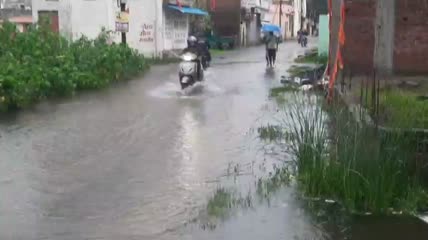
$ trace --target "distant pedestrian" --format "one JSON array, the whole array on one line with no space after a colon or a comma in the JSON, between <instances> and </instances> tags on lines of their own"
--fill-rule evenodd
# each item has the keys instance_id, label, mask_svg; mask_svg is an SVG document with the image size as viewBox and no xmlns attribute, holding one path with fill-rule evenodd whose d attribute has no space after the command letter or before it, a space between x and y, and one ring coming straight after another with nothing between
<instances>
[{"instance_id":1,"label":"distant pedestrian","mask_svg":"<svg viewBox=\"0 0 428 240\"><path fill-rule=\"evenodd\" d=\"M276 63L276 57L278 46L278 40L276 36L275 36L273 32L269 32L269 34L266 38L265 40L266 48L266 53L267 67L274 67Z\"/></svg>"}]
</instances>

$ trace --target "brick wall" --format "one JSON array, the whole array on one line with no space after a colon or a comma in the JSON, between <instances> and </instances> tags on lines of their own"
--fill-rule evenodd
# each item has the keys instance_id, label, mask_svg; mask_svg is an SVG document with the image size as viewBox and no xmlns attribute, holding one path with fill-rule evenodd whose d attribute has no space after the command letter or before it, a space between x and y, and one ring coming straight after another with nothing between
<instances>
[{"instance_id":1,"label":"brick wall","mask_svg":"<svg viewBox=\"0 0 428 240\"><path fill-rule=\"evenodd\" d=\"M376 4L375 0L345 0L346 12L346 17L345 26L346 40L345 47L343 51L343 58L345 66L350 67L350 72L361 73L370 72L373 68L373 60L375 41L375 35L374 22L376 15Z\"/></svg>"},{"instance_id":2,"label":"brick wall","mask_svg":"<svg viewBox=\"0 0 428 240\"><path fill-rule=\"evenodd\" d=\"M214 28L217 34L225 36L234 36L239 34L240 30L240 24L241 18L240 14L241 10L241 0L216 0L216 8L214 12L211 12L211 18L213 22Z\"/></svg>"},{"instance_id":3,"label":"brick wall","mask_svg":"<svg viewBox=\"0 0 428 240\"><path fill-rule=\"evenodd\" d=\"M412 73L417 74L428 73L428 0L397 0L396 11L394 60L394 64L395 72L402 73Z\"/></svg>"}]
</instances>

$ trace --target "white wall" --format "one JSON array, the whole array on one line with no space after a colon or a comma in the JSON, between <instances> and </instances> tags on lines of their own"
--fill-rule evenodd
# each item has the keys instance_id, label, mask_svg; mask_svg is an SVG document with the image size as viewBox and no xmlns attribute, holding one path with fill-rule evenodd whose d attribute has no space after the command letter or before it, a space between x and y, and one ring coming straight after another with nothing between
<instances>
[{"instance_id":1,"label":"white wall","mask_svg":"<svg viewBox=\"0 0 428 240\"><path fill-rule=\"evenodd\" d=\"M71 1L78 1L76 0L67 0L55 1L37 0L33 0L32 7L33 22L38 22L38 11L58 11L59 25L59 30L61 34L70 39L71 39L72 35L72 27L71 22L72 10Z\"/></svg>"},{"instance_id":2,"label":"white wall","mask_svg":"<svg viewBox=\"0 0 428 240\"><path fill-rule=\"evenodd\" d=\"M129 31L127 34L127 42L129 46L149 57L161 57L163 52L171 50L182 49L186 47L189 28L189 20L188 16L177 11L168 9L164 9L162 0L128 0L127 8L129 8ZM75 40L84 35L90 38L96 38L104 26L107 30L115 30L115 23L116 15L120 10L117 5L117 0L61 0L57 1L33 0L33 17L34 21L38 21L38 11L49 10L47 11L56 10L59 14L59 24L60 32L72 39ZM120 42L120 33L114 34L114 41Z\"/></svg>"},{"instance_id":3,"label":"white wall","mask_svg":"<svg viewBox=\"0 0 428 240\"><path fill-rule=\"evenodd\" d=\"M306 0L298 0L294 1L294 36L297 36L297 32L300 30L301 26L302 9L304 12L305 10L307 8L302 6L306 4Z\"/></svg>"},{"instance_id":4,"label":"white wall","mask_svg":"<svg viewBox=\"0 0 428 240\"><path fill-rule=\"evenodd\" d=\"M129 18L130 18L129 32L127 34L127 41L129 46L136 49L141 53L149 57L155 57L160 56L163 49L163 40L162 27L163 21L162 0L128 0L128 5L130 12Z\"/></svg>"},{"instance_id":5,"label":"white wall","mask_svg":"<svg viewBox=\"0 0 428 240\"><path fill-rule=\"evenodd\" d=\"M188 15L177 12L179 11L165 9L167 10L164 13L164 50L167 51L172 50L183 49L187 47L187 39L189 32L189 19Z\"/></svg>"},{"instance_id":6,"label":"white wall","mask_svg":"<svg viewBox=\"0 0 428 240\"><path fill-rule=\"evenodd\" d=\"M114 30L115 26L115 12L120 9L118 8L115 0L93 0L89 1L85 0L71 0L72 4L72 16L73 40L79 39L83 35L91 39L97 38L103 27L107 30Z\"/></svg>"}]
</instances>

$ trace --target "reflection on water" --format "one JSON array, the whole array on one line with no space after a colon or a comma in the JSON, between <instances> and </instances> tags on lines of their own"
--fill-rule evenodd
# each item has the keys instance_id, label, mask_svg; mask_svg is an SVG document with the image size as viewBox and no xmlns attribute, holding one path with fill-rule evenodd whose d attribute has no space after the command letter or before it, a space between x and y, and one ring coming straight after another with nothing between
<instances>
[{"instance_id":1,"label":"reflection on water","mask_svg":"<svg viewBox=\"0 0 428 240\"><path fill-rule=\"evenodd\" d=\"M279 81L278 76L266 77L264 62L259 59L264 56L264 48L250 48L243 51L236 51L227 61L246 61L248 64L233 64L215 65L207 72L207 80L189 93L183 93L179 88L175 66L154 67L142 80L134 81L100 92L83 94L78 97L58 102L43 103L32 110L19 113L0 124L0 239L45 239L66 240L85 239L120 240L143 239L169 240L182 239L255 239L314 239L324 235L298 201L294 188L283 188L269 198L269 203L261 202L243 211L238 211L224 222L219 222L214 231L201 230L198 218L214 192L220 187L237 187L244 197L250 192L254 193L259 178L269 175L273 165L287 156L267 156L259 150L264 148L250 130L262 126L276 109L266 103L270 87ZM291 42L284 45L284 59L297 50Z\"/></svg>"}]
</instances>

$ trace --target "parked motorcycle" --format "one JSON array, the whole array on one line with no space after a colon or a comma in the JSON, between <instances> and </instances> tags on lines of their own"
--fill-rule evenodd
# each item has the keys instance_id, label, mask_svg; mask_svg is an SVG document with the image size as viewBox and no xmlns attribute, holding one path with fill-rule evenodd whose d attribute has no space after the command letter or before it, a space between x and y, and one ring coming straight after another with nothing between
<instances>
[{"instance_id":1,"label":"parked motorcycle","mask_svg":"<svg viewBox=\"0 0 428 240\"><path fill-rule=\"evenodd\" d=\"M179 65L179 81L182 89L185 89L189 87L194 85L197 82L199 82L203 81L203 70L201 65L202 59L202 57L198 57L195 53L187 52L181 55L181 60L182 60ZM199 75L198 72L198 68L199 70Z\"/></svg>"}]
</instances>

